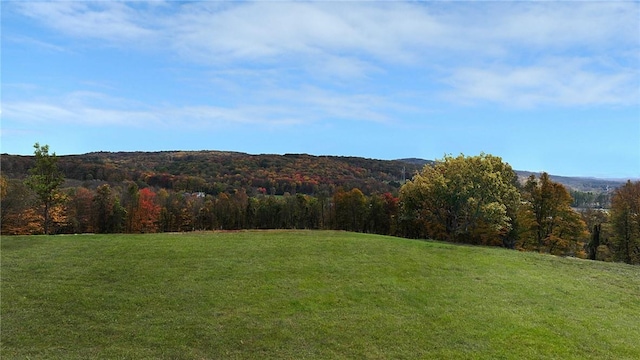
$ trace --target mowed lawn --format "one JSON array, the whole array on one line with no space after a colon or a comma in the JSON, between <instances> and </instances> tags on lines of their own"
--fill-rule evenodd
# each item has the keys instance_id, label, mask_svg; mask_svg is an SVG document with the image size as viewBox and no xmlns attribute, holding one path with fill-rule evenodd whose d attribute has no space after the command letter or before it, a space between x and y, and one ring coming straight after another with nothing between
<instances>
[{"instance_id":1,"label":"mowed lawn","mask_svg":"<svg viewBox=\"0 0 640 360\"><path fill-rule=\"evenodd\" d=\"M640 359L640 267L564 258L492 248L463 246L352 233L323 231L247 231L179 234L3 237L1 241L1 359L456 359Z\"/></svg>"}]
</instances>

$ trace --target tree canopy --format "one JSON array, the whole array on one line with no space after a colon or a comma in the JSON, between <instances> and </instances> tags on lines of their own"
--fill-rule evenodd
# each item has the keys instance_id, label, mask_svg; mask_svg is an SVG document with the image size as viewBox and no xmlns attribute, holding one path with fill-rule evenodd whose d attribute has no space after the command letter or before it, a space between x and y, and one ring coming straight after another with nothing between
<instances>
[{"instance_id":1,"label":"tree canopy","mask_svg":"<svg viewBox=\"0 0 640 360\"><path fill-rule=\"evenodd\" d=\"M577 251L577 242L586 236L586 226L578 214L571 207L573 200L570 194L562 184L551 181L548 173L542 173L539 179L532 175L525 184L523 190L523 203L521 209L520 217L522 231L521 236L521 247L527 249L535 249L540 252L547 252L557 254L565 254Z\"/></svg>"},{"instance_id":2,"label":"tree canopy","mask_svg":"<svg viewBox=\"0 0 640 360\"><path fill-rule=\"evenodd\" d=\"M616 190L612 199L611 220L615 235L613 241L614 255L617 260L632 264L640 264L640 181L634 182L629 181L624 185Z\"/></svg>"},{"instance_id":3,"label":"tree canopy","mask_svg":"<svg viewBox=\"0 0 640 360\"><path fill-rule=\"evenodd\" d=\"M516 212L520 198L517 186L517 178L512 168L499 157L485 154L469 157L462 155L457 157L447 156L433 166L428 165L401 188L400 197L403 221L409 222L414 236L476 244L511 246Z\"/></svg>"}]
</instances>

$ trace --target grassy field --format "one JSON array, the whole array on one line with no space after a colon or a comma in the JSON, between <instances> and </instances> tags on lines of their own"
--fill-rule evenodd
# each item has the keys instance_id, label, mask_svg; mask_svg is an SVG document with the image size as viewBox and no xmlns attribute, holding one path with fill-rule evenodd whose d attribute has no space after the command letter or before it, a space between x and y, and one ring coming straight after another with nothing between
<instances>
[{"instance_id":1,"label":"grassy field","mask_svg":"<svg viewBox=\"0 0 640 360\"><path fill-rule=\"evenodd\" d=\"M90 235L43 237L3 237L1 243L1 359L341 359L640 359L640 267L562 258L490 248L472 247L341 232L299 231L255 231L247 232L134 235Z\"/></svg>"}]
</instances>

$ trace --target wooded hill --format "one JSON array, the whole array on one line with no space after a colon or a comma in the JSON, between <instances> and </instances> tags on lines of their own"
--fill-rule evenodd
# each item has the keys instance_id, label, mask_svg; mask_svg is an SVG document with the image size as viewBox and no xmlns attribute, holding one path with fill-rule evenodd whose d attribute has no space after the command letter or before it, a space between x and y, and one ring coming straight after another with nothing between
<instances>
[{"instance_id":1,"label":"wooded hill","mask_svg":"<svg viewBox=\"0 0 640 360\"><path fill-rule=\"evenodd\" d=\"M423 166L398 160L390 161L369 159L356 157L314 156L303 154L269 155L253 155L235 152L207 151L166 151L162 152L99 152L80 155L59 156L58 166L68 180L87 183L102 182L118 183L127 180L150 186L176 190L214 194L241 188L250 193L260 192L277 195L292 193L315 194L319 192L333 193L336 188L358 188L366 194L390 192L396 192L404 179L408 179ZM34 157L3 154L1 158L1 171L7 178L24 178L34 163Z\"/></svg>"},{"instance_id":2,"label":"wooded hill","mask_svg":"<svg viewBox=\"0 0 640 360\"><path fill-rule=\"evenodd\" d=\"M88 187L91 183L133 181L141 185L184 191L216 194L242 188L249 194L259 192L277 195L288 193L316 194L320 192L331 194L338 188L350 189L358 188L366 195L389 192L395 193L405 179L409 179L425 165L434 161L419 159L379 160L357 157L327 156L315 156L304 154L292 154L278 155L268 154L254 155L237 152L209 151L165 151L161 152L97 152L80 155L59 156L59 167L71 187L79 182ZM586 178L551 176L552 180L560 183L573 190L597 192L610 191L625 183L621 181ZM34 157L2 154L0 168L3 175L9 178L24 178L34 163ZM526 179L533 172L515 171L521 179Z\"/></svg>"}]
</instances>

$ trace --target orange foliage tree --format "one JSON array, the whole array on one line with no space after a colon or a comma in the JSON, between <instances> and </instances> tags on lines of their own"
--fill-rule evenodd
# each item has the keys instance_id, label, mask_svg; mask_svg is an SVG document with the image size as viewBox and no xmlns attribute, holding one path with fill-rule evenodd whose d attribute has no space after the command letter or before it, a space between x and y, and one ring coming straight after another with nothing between
<instances>
[{"instance_id":1,"label":"orange foliage tree","mask_svg":"<svg viewBox=\"0 0 640 360\"><path fill-rule=\"evenodd\" d=\"M138 191L138 206L132 207L133 213L131 216L132 220L131 227L131 232L140 232L145 233L157 231L159 222L161 209L156 200L156 195L150 188L145 188Z\"/></svg>"},{"instance_id":2,"label":"orange foliage tree","mask_svg":"<svg viewBox=\"0 0 640 360\"><path fill-rule=\"evenodd\" d=\"M34 234L38 234L42 233L42 214L35 198L35 194L20 180L4 178L0 200L0 229L2 235Z\"/></svg>"}]
</instances>

